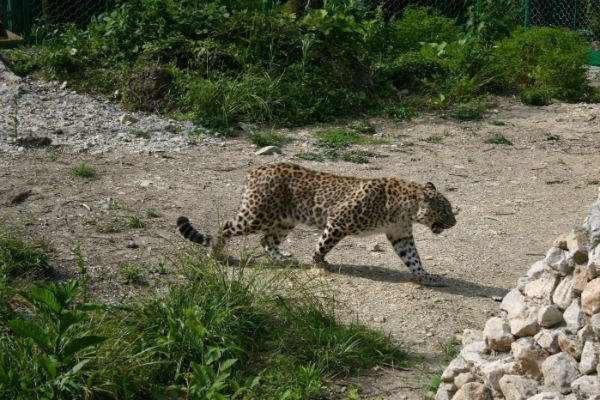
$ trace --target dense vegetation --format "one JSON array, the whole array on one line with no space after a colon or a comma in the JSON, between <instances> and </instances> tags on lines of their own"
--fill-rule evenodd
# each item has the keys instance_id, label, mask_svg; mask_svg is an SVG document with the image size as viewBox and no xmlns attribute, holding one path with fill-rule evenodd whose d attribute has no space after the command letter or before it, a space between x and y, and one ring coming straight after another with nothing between
<instances>
[{"instance_id":1,"label":"dense vegetation","mask_svg":"<svg viewBox=\"0 0 600 400\"><path fill-rule=\"evenodd\" d=\"M115 306L97 304L88 300L87 279L82 254L78 247L71 251L78 256L79 280L33 286L18 278L42 279L49 269L48 258L40 243L30 244L0 224L0 399L105 399L150 398L154 399L313 398L331 398L323 379L378 365L406 365L406 353L387 337L357 324L342 327L334 320L333 305L326 287L298 280L294 271L267 268L242 260L239 268L229 268L213 259L201 259L183 254L173 279L182 274L184 279L153 295L152 299Z\"/></svg>"},{"instance_id":2,"label":"dense vegetation","mask_svg":"<svg viewBox=\"0 0 600 400\"><path fill-rule=\"evenodd\" d=\"M261 1L129 0L118 2L114 10L98 17L83 31L70 26L48 35L43 44L29 51L4 52L16 72L23 74L40 69L51 78L65 79L81 89L113 94L117 88L122 101L128 106L155 109L213 127L227 127L238 121L277 125L299 125L367 112L375 113L407 103L415 107L443 107L456 103L478 102L487 93L519 93L525 102L544 104L554 97L568 101L597 100L597 95L585 83L586 42L575 33L556 28L534 28L526 32L519 28L521 17L518 2L487 0L478 8L471 6L464 21L447 18L434 9L409 7L399 16L385 15L381 8L373 8L377 1L350 0L326 1L325 9L290 13L286 5L264 10ZM139 79L151 67L160 81L155 91L148 91Z\"/></svg>"}]
</instances>

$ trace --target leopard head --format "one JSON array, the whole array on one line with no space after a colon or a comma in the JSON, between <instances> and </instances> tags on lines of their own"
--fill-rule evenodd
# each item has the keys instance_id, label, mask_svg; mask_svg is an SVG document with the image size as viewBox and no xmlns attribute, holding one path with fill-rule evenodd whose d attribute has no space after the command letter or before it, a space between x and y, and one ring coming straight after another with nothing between
<instances>
[{"instance_id":1,"label":"leopard head","mask_svg":"<svg viewBox=\"0 0 600 400\"><path fill-rule=\"evenodd\" d=\"M434 234L440 234L446 229L453 227L456 223L455 214L449 201L440 193L436 189L434 185L429 181L423 188L423 197L420 202L416 220L418 222L429 227Z\"/></svg>"}]
</instances>

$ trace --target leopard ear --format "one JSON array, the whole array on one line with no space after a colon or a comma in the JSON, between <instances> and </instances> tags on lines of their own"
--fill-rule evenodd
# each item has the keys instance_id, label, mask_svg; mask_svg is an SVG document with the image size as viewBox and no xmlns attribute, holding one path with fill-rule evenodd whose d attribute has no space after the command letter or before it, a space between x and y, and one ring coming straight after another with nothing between
<instances>
[{"instance_id":1,"label":"leopard ear","mask_svg":"<svg viewBox=\"0 0 600 400\"><path fill-rule=\"evenodd\" d=\"M433 183L429 182L427 182L425 186L425 188L432 189L432 190L436 190L436 189Z\"/></svg>"}]
</instances>

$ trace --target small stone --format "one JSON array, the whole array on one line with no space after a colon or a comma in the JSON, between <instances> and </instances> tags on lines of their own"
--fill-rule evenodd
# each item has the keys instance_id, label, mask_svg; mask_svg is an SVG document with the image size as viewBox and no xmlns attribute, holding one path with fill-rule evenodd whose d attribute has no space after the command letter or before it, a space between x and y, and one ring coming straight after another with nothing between
<instances>
[{"instance_id":1,"label":"small stone","mask_svg":"<svg viewBox=\"0 0 600 400\"><path fill-rule=\"evenodd\" d=\"M512 344L511 351L514 358L523 373L536 379L541 378L541 366L544 360L548 357L549 353L544 350L537 344L533 338L528 337L519 339Z\"/></svg>"},{"instance_id":2,"label":"small stone","mask_svg":"<svg viewBox=\"0 0 600 400\"><path fill-rule=\"evenodd\" d=\"M567 239L568 235L566 234L561 234L554 240L553 245L555 247L559 248L563 250L568 250L567 243Z\"/></svg>"},{"instance_id":3,"label":"small stone","mask_svg":"<svg viewBox=\"0 0 600 400\"><path fill-rule=\"evenodd\" d=\"M544 329L534 336L534 339L539 346L543 349L549 353L552 354L558 353L560 350L558 343L558 335L560 331L556 330L550 330Z\"/></svg>"},{"instance_id":4,"label":"small stone","mask_svg":"<svg viewBox=\"0 0 600 400\"><path fill-rule=\"evenodd\" d=\"M537 320L538 308L530 308L525 312L509 320L510 326L510 332L514 335L518 337L529 336L533 336L538 332L540 327Z\"/></svg>"},{"instance_id":5,"label":"small stone","mask_svg":"<svg viewBox=\"0 0 600 400\"><path fill-rule=\"evenodd\" d=\"M373 318L374 322L382 323L386 322L386 317L384 316L377 316Z\"/></svg>"},{"instance_id":6,"label":"small stone","mask_svg":"<svg viewBox=\"0 0 600 400\"><path fill-rule=\"evenodd\" d=\"M560 349L564 352L567 353L577 360L579 360L582 353L583 345L578 339L575 335L569 334L564 331L560 331L557 338Z\"/></svg>"},{"instance_id":7,"label":"small stone","mask_svg":"<svg viewBox=\"0 0 600 400\"><path fill-rule=\"evenodd\" d=\"M131 249L135 249L139 247L133 240L130 240L126 242L126 247Z\"/></svg>"},{"instance_id":8,"label":"small stone","mask_svg":"<svg viewBox=\"0 0 600 400\"><path fill-rule=\"evenodd\" d=\"M379 244L375 244L373 245L368 247L368 251L373 252L381 252L383 251L383 247Z\"/></svg>"},{"instance_id":9,"label":"small stone","mask_svg":"<svg viewBox=\"0 0 600 400\"><path fill-rule=\"evenodd\" d=\"M451 400L453 396L457 389L455 385L452 383L442 383L438 388L438 389L435 396L435 400Z\"/></svg>"},{"instance_id":10,"label":"small stone","mask_svg":"<svg viewBox=\"0 0 600 400\"><path fill-rule=\"evenodd\" d=\"M580 372L585 375L595 373L598 366L599 361L600 357L600 343L593 341L589 340L585 342L581 355L581 358L579 366Z\"/></svg>"},{"instance_id":11,"label":"small stone","mask_svg":"<svg viewBox=\"0 0 600 400\"><path fill-rule=\"evenodd\" d=\"M528 400L564 400L564 396L558 393L545 391L546 392L539 393L529 398Z\"/></svg>"},{"instance_id":12,"label":"small stone","mask_svg":"<svg viewBox=\"0 0 600 400\"><path fill-rule=\"evenodd\" d=\"M258 155L272 155L276 153L281 155L281 149L277 146L267 146L258 150L253 154Z\"/></svg>"},{"instance_id":13,"label":"small stone","mask_svg":"<svg viewBox=\"0 0 600 400\"><path fill-rule=\"evenodd\" d=\"M573 278L573 282L572 293L573 297L580 297L588 282L588 280L585 266L577 266L574 271Z\"/></svg>"},{"instance_id":14,"label":"small stone","mask_svg":"<svg viewBox=\"0 0 600 400\"><path fill-rule=\"evenodd\" d=\"M457 357L452 360L445 370L441 376L441 382L453 382L455 377L462 373L467 372L469 369L467 365L461 357Z\"/></svg>"},{"instance_id":15,"label":"small stone","mask_svg":"<svg viewBox=\"0 0 600 400\"><path fill-rule=\"evenodd\" d=\"M140 186L143 187L148 187L152 185L153 183L153 181L149 180L141 180L140 182Z\"/></svg>"},{"instance_id":16,"label":"small stone","mask_svg":"<svg viewBox=\"0 0 600 400\"><path fill-rule=\"evenodd\" d=\"M581 329L585 324L585 317L582 308L581 303L579 298L573 300L567 309L563 312L563 318L568 327L575 331Z\"/></svg>"},{"instance_id":17,"label":"small stone","mask_svg":"<svg viewBox=\"0 0 600 400\"><path fill-rule=\"evenodd\" d=\"M471 372L464 372L458 375L457 375L454 381L454 383L457 388L460 388L464 385L468 383L477 381L477 379L475 375Z\"/></svg>"},{"instance_id":18,"label":"small stone","mask_svg":"<svg viewBox=\"0 0 600 400\"><path fill-rule=\"evenodd\" d=\"M479 371L484 380L484 382L496 392L500 392L501 390L499 383L500 379L505 375L515 375L520 373L519 367L518 363L509 358L505 358L488 363L482 367Z\"/></svg>"},{"instance_id":19,"label":"small stone","mask_svg":"<svg viewBox=\"0 0 600 400\"><path fill-rule=\"evenodd\" d=\"M462 387L456 392L452 398L452 400L493 400L492 394L489 388L487 388L483 383L472 382L467 384Z\"/></svg>"},{"instance_id":20,"label":"small stone","mask_svg":"<svg viewBox=\"0 0 600 400\"><path fill-rule=\"evenodd\" d=\"M122 125L123 124L127 122L131 123L135 123L138 122L138 119L129 114L124 114L119 117L119 121Z\"/></svg>"},{"instance_id":21,"label":"small stone","mask_svg":"<svg viewBox=\"0 0 600 400\"><path fill-rule=\"evenodd\" d=\"M552 296L553 303L557 305L562 310L566 309L571 303L573 299L573 295L572 291L574 284L573 277L565 277L558 285L554 291L553 298Z\"/></svg>"},{"instance_id":22,"label":"small stone","mask_svg":"<svg viewBox=\"0 0 600 400\"><path fill-rule=\"evenodd\" d=\"M548 252L544 261L553 269L563 276L567 275L571 273L574 267L575 263L573 259L568 252L557 247L552 247Z\"/></svg>"},{"instance_id":23,"label":"small stone","mask_svg":"<svg viewBox=\"0 0 600 400\"><path fill-rule=\"evenodd\" d=\"M581 305L584 312L588 315L592 315L600 312L600 278L596 278L587 284L581 295Z\"/></svg>"},{"instance_id":24,"label":"small stone","mask_svg":"<svg viewBox=\"0 0 600 400\"><path fill-rule=\"evenodd\" d=\"M511 343L515 340L513 335L510 332L510 326L504 319L497 317L493 317L487 321L483 332L483 336L486 344L490 349L497 351L505 351L511 348Z\"/></svg>"},{"instance_id":25,"label":"small stone","mask_svg":"<svg viewBox=\"0 0 600 400\"><path fill-rule=\"evenodd\" d=\"M501 390L506 400L525 400L537 393L538 385L535 380L517 375L504 375L499 382Z\"/></svg>"},{"instance_id":26,"label":"small stone","mask_svg":"<svg viewBox=\"0 0 600 400\"><path fill-rule=\"evenodd\" d=\"M548 357L542 364L542 370L544 378L544 384L551 388L556 388L562 394L568 394L571 390L571 382L580 377L581 375L578 369L578 363L573 357L566 353L562 352Z\"/></svg>"},{"instance_id":27,"label":"small stone","mask_svg":"<svg viewBox=\"0 0 600 400\"><path fill-rule=\"evenodd\" d=\"M593 395L594 396L598 396L600 393L600 377L596 376L589 375L585 375L575 380L571 384L571 388L573 392L587 399L591 399Z\"/></svg>"},{"instance_id":28,"label":"small stone","mask_svg":"<svg viewBox=\"0 0 600 400\"><path fill-rule=\"evenodd\" d=\"M539 325L545 328L551 327L561 322L563 318L561 310L555 305L547 305L541 307L538 312L538 321Z\"/></svg>"},{"instance_id":29,"label":"small stone","mask_svg":"<svg viewBox=\"0 0 600 400\"><path fill-rule=\"evenodd\" d=\"M586 246L586 240L583 231L578 230L576 231L572 231L567 237L567 246L570 254L573 259L576 263L581 264L588 262L588 252Z\"/></svg>"}]
</instances>

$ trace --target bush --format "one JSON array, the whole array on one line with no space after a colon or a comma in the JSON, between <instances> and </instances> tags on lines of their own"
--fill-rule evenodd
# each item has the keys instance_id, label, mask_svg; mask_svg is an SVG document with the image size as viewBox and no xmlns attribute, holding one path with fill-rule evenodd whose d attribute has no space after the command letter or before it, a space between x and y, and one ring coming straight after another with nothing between
<instances>
[{"instance_id":1,"label":"bush","mask_svg":"<svg viewBox=\"0 0 600 400\"><path fill-rule=\"evenodd\" d=\"M512 36L499 42L494 58L503 74L503 78L509 86L520 90L531 89L541 89L551 92L553 96L568 101L579 101L587 90L586 69L586 61L587 45L579 34L562 28L534 27L527 31L519 30L514 32Z\"/></svg>"}]
</instances>

